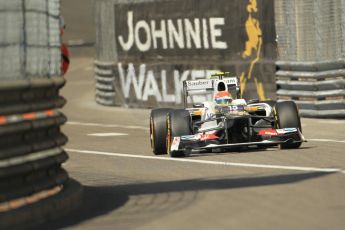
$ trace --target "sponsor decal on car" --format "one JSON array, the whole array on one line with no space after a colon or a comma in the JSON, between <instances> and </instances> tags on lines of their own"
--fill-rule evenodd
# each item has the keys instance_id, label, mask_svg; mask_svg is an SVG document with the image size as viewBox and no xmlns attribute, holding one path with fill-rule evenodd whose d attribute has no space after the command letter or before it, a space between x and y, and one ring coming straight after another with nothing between
<instances>
[{"instance_id":1,"label":"sponsor decal on car","mask_svg":"<svg viewBox=\"0 0 345 230\"><path fill-rule=\"evenodd\" d=\"M261 130L259 131L259 135L266 136L276 136L278 135L277 131L273 129L268 129L270 130Z\"/></svg>"},{"instance_id":2,"label":"sponsor decal on car","mask_svg":"<svg viewBox=\"0 0 345 230\"><path fill-rule=\"evenodd\" d=\"M207 120L213 118L213 116L216 114L212 111L208 111L208 109L205 114L205 120Z\"/></svg>"},{"instance_id":3,"label":"sponsor decal on car","mask_svg":"<svg viewBox=\"0 0 345 230\"><path fill-rule=\"evenodd\" d=\"M179 137L174 137L171 147L171 151L177 151L179 148L179 146L181 138Z\"/></svg>"},{"instance_id":4,"label":"sponsor decal on car","mask_svg":"<svg viewBox=\"0 0 345 230\"><path fill-rule=\"evenodd\" d=\"M193 90L204 89L211 88L213 87L212 80L211 80L205 79L207 80L194 80L186 81L187 90Z\"/></svg>"},{"instance_id":5,"label":"sponsor decal on car","mask_svg":"<svg viewBox=\"0 0 345 230\"><path fill-rule=\"evenodd\" d=\"M286 128L282 129L276 129L277 133L279 134L283 134L297 132L298 131L297 128Z\"/></svg>"},{"instance_id":6,"label":"sponsor decal on car","mask_svg":"<svg viewBox=\"0 0 345 230\"><path fill-rule=\"evenodd\" d=\"M181 139L179 140L186 141L198 141L198 140L202 141L209 140L218 139L219 137L213 134L203 134L199 133L201 134L191 135L181 136Z\"/></svg>"},{"instance_id":7,"label":"sponsor decal on car","mask_svg":"<svg viewBox=\"0 0 345 230\"><path fill-rule=\"evenodd\" d=\"M199 135L185 135L187 136L183 136L182 135L181 140L185 141L189 141L198 140L199 139Z\"/></svg>"},{"instance_id":8,"label":"sponsor decal on car","mask_svg":"<svg viewBox=\"0 0 345 230\"><path fill-rule=\"evenodd\" d=\"M298 131L297 128L286 128L282 129L275 129L261 130L259 131L259 135L266 136L272 136L283 135L289 133L293 133Z\"/></svg>"},{"instance_id":9,"label":"sponsor decal on car","mask_svg":"<svg viewBox=\"0 0 345 230\"><path fill-rule=\"evenodd\" d=\"M233 78L224 78L224 82L225 81L227 85L236 85L237 87L238 83L237 78L235 77L231 77Z\"/></svg>"},{"instance_id":10,"label":"sponsor decal on car","mask_svg":"<svg viewBox=\"0 0 345 230\"><path fill-rule=\"evenodd\" d=\"M209 140L218 139L219 137L213 134L204 134L200 136L200 140L202 141Z\"/></svg>"}]
</instances>

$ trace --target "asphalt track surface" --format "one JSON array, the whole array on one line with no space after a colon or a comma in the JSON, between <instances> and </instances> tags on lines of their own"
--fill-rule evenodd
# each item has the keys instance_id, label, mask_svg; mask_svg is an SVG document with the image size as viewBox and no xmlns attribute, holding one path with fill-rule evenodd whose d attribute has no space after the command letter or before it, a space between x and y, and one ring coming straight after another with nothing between
<instances>
[{"instance_id":1,"label":"asphalt track surface","mask_svg":"<svg viewBox=\"0 0 345 230\"><path fill-rule=\"evenodd\" d=\"M282 150L271 148L265 151L253 151L195 155L185 158L174 160L166 156L154 157L151 151L149 141L149 110L144 110L108 107L97 105L94 100L95 82L93 75L93 51L88 48L72 48L71 67L66 77L68 81L61 94L69 100L63 111L68 117L68 122L62 130L69 136L69 142L65 147L68 151L70 159L64 166L71 176L84 185L84 195L82 207L69 215L40 227L42 229L169 229L307 229L345 229L345 120L332 120L302 119L303 132L308 141L299 150ZM94 41L94 33L92 24L92 0L63 0L61 5L68 25L64 40L75 40Z\"/></svg>"},{"instance_id":2,"label":"asphalt track surface","mask_svg":"<svg viewBox=\"0 0 345 230\"><path fill-rule=\"evenodd\" d=\"M151 151L149 141L149 110L143 110L98 106L94 100L94 81L92 69L93 58L75 58L67 77L67 83L61 93L69 101L63 110L69 120L62 130L70 137L66 148L71 159L64 165L71 176L84 185L84 202L81 208L68 216L41 227L75 229L239 229L343 229L345 225L345 120L329 120L303 119L303 133L309 141L297 150L282 150L271 148L265 151L250 151L215 154L201 154L175 160L166 156L154 157Z\"/></svg>"}]
</instances>

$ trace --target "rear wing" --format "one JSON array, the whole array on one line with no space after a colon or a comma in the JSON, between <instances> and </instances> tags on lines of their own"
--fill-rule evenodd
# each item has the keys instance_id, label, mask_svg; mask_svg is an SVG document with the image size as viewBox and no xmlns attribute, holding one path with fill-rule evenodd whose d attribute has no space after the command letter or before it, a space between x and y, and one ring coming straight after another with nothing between
<instances>
[{"instance_id":1,"label":"rear wing","mask_svg":"<svg viewBox=\"0 0 345 230\"><path fill-rule=\"evenodd\" d=\"M234 96L232 97L239 97L240 87L239 82L237 77L230 77L226 78L220 78L193 80L187 80L183 82L184 104L185 108L187 104L187 96L200 95L213 93L215 90L216 92L216 87L220 81L224 82L227 86L228 91Z\"/></svg>"}]
</instances>

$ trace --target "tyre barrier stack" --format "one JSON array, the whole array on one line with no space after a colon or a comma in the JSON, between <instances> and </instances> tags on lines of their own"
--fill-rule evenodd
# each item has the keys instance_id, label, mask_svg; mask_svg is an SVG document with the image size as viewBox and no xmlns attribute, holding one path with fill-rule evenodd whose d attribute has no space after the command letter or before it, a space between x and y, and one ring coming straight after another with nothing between
<instances>
[{"instance_id":1,"label":"tyre barrier stack","mask_svg":"<svg viewBox=\"0 0 345 230\"><path fill-rule=\"evenodd\" d=\"M67 141L67 137L61 132L60 128L67 120L65 115L58 110L67 102L59 93L59 89L66 83L63 77L52 77L50 78L42 78L10 80L2 80L0 86L0 229L18 228L32 226L63 214L78 206L81 199L81 186L76 181L70 180L67 173L60 165L69 158L62 147Z\"/></svg>"},{"instance_id":2,"label":"tyre barrier stack","mask_svg":"<svg viewBox=\"0 0 345 230\"><path fill-rule=\"evenodd\" d=\"M114 63L110 62L105 62L97 61L97 60L93 63L95 64L95 68L96 88L96 102L100 104L108 106L112 106L115 105L115 94L116 96L115 84Z\"/></svg>"},{"instance_id":3,"label":"tyre barrier stack","mask_svg":"<svg viewBox=\"0 0 345 230\"><path fill-rule=\"evenodd\" d=\"M338 60L340 61L326 62L289 62L281 61L277 62L278 70L276 74L278 87L277 94L278 99L290 99L295 100L299 108L300 114L305 117L330 118L345 118L345 60Z\"/></svg>"}]
</instances>

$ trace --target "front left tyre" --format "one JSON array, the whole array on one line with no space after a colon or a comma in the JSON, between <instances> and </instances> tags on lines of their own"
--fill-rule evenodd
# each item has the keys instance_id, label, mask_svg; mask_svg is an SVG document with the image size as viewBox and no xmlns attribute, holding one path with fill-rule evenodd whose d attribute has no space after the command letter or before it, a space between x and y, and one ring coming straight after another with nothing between
<instances>
[{"instance_id":1,"label":"front left tyre","mask_svg":"<svg viewBox=\"0 0 345 230\"><path fill-rule=\"evenodd\" d=\"M162 155L167 153L166 141L167 131L167 127L166 118L168 113L173 110L166 108L158 108L160 109L155 109L151 111L150 118L150 137L151 147L155 155Z\"/></svg>"}]
</instances>

